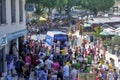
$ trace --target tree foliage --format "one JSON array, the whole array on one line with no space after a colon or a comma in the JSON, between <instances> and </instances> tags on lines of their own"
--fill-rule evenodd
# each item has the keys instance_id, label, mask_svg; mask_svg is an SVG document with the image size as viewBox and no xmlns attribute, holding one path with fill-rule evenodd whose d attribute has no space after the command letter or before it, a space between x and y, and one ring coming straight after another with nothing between
<instances>
[{"instance_id":1,"label":"tree foliage","mask_svg":"<svg viewBox=\"0 0 120 80\"><path fill-rule=\"evenodd\" d=\"M42 3L44 7L49 8L54 8L56 3L56 0L42 0Z\"/></svg>"},{"instance_id":2,"label":"tree foliage","mask_svg":"<svg viewBox=\"0 0 120 80\"><path fill-rule=\"evenodd\" d=\"M56 0L56 6L57 8L61 8L65 6L68 2L68 0Z\"/></svg>"},{"instance_id":3,"label":"tree foliage","mask_svg":"<svg viewBox=\"0 0 120 80\"><path fill-rule=\"evenodd\" d=\"M82 7L83 7L92 11L93 11L96 15L98 11L105 11L110 9L114 4L115 3L114 0L82 0L81 3Z\"/></svg>"},{"instance_id":4,"label":"tree foliage","mask_svg":"<svg viewBox=\"0 0 120 80\"><path fill-rule=\"evenodd\" d=\"M48 8L49 10L49 15L50 13L53 8L57 8L60 14L61 14L62 9L63 10L67 10L65 11L69 14L70 11L72 7L77 5L78 7L81 3L81 0L26 0L26 3L34 3L36 8L36 12L35 13L39 15L43 13L43 8Z\"/></svg>"},{"instance_id":5,"label":"tree foliage","mask_svg":"<svg viewBox=\"0 0 120 80\"><path fill-rule=\"evenodd\" d=\"M80 6L81 4L81 0L68 0L67 4L66 5L65 10L69 17L70 14L69 14L72 7L75 6Z\"/></svg>"},{"instance_id":6,"label":"tree foliage","mask_svg":"<svg viewBox=\"0 0 120 80\"><path fill-rule=\"evenodd\" d=\"M112 41L112 44L115 45L120 45L120 36L118 36L116 35Z\"/></svg>"},{"instance_id":7,"label":"tree foliage","mask_svg":"<svg viewBox=\"0 0 120 80\"><path fill-rule=\"evenodd\" d=\"M95 28L93 33L95 37L100 37L100 32L102 32L102 28L98 26L98 27Z\"/></svg>"},{"instance_id":8,"label":"tree foliage","mask_svg":"<svg viewBox=\"0 0 120 80\"><path fill-rule=\"evenodd\" d=\"M44 8L42 2L42 0L26 0L26 3L34 3L36 8L35 14L38 15L39 15L43 14Z\"/></svg>"},{"instance_id":9,"label":"tree foliage","mask_svg":"<svg viewBox=\"0 0 120 80\"><path fill-rule=\"evenodd\" d=\"M56 0L56 7L60 14L61 14L61 12L64 8L65 6L68 2L68 0Z\"/></svg>"}]
</instances>

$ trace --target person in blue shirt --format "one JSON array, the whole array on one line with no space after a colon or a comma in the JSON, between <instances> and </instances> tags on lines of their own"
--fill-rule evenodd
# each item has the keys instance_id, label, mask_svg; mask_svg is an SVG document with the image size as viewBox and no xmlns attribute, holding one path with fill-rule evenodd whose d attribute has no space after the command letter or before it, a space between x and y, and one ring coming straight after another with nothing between
<instances>
[{"instance_id":1,"label":"person in blue shirt","mask_svg":"<svg viewBox=\"0 0 120 80\"><path fill-rule=\"evenodd\" d=\"M47 73L45 71L44 67L41 67L41 68L38 74L38 79L36 80L47 80Z\"/></svg>"}]
</instances>

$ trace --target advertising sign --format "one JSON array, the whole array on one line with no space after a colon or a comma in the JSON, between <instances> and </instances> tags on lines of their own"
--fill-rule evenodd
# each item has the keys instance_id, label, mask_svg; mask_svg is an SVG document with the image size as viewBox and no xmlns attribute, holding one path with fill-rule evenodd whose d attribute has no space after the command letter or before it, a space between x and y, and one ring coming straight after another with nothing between
<instances>
[{"instance_id":1,"label":"advertising sign","mask_svg":"<svg viewBox=\"0 0 120 80\"><path fill-rule=\"evenodd\" d=\"M46 43L50 45L53 45L52 37L51 37L47 35L46 38Z\"/></svg>"},{"instance_id":2,"label":"advertising sign","mask_svg":"<svg viewBox=\"0 0 120 80\"><path fill-rule=\"evenodd\" d=\"M63 40L68 41L68 36L66 35L55 35L54 40L63 41Z\"/></svg>"}]
</instances>

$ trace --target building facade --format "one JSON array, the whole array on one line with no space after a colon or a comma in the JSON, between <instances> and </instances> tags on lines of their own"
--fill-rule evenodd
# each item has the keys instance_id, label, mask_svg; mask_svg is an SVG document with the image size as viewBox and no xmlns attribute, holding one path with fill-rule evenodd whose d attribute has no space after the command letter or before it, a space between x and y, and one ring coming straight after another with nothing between
<instances>
[{"instance_id":1,"label":"building facade","mask_svg":"<svg viewBox=\"0 0 120 80\"><path fill-rule=\"evenodd\" d=\"M22 39L24 39L24 37L27 33L26 24L25 7L25 0L0 0L0 74L2 73L3 75L3 72L6 76L7 72L7 65L5 59L6 61L6 53L7 55L10 51L13 44L14 43L18 44L17 45L18 50L19 50L21 46L20 47Z\"/></svg>"}]
</instances>

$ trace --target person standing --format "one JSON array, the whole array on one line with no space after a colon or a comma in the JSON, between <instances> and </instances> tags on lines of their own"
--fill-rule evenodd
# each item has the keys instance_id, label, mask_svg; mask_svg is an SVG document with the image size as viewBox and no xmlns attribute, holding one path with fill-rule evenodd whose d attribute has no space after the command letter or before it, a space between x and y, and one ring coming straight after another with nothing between
<instances>
[{"instance_id":1,"label":"person standing","mask_svg":"<svg viewBox=\"0 0 120 80\"><path fill-rule=\"evenodd\" d=\"M114 80L115 78L115 77L114 73L112 69L110 69L107 75L107 80Z\"/></svg>"},{"instance_id":2,"label":"person standing","mask_svg":"<svg viewBox=\"0 0 120 80\"><path fill-rule=\"evenodd\" d=\"M25 65L23 73L24 77L25 80L29 80L30 75L29 64L30 63L26 63L26 65Z\"/></svg>"},{"instance_id":3,"label":"person standing","mask_svg":"<svg viewBox=\"0 0 120 80\"><path fill-rule=\"evenodd\" d=\"M23 75L24 64L21 57L19 57L19 58L15 63L15 69L17 73L18 77L18 79L16 80L22 80L20 79L24 76Z\"/></svg>"},{"instance_id":4,"label":"person standing","mask_svg":"<svg viewBox=\"0 0 120 80\"><path fill-rule=\"evenodd\" d=\"M63 70L63 80L69 80L69 66L64 63Z\"/></svg>"},{"instance_id":5,"label":"person standing","mask_svg":"<svg viewBox=\"0 0 120 80\"><path fill-rule=\"evenodd\" d=\"M63 71L61 66L58 71L57 78L57 80L63 80Z\"/></svg>"},{"instance_id":6,"label":"person standing","mask_svg":"<svg viewBox=\"0 0 120 80\"><path fill-rule=\"evenodd\" d=\"M114 73L115 77L114 80L118 80L118 78L119 74L117 73L116 69L114 69Z\"/></svg>"},{"instance_id":7,"label":"person standing","mask_svg":"<svg viewBox=\"0 0 120 80\"><path fill-rule=\"evenodd\" d=\"M90 41L89 34L87 33L85 37L86 38L86 42L89 43Z\"/></svg>"},{"instance_id":8,"label":"person standing","mask_svg":"<svg viewBox=\"0 0 120 80\"><path fill-rule=\"evenodd\" d=\"M40 71L38 73L38 79L36 80L47 80L47 73L45 71L44 67L41 67Z\"/></svg>"},{"instance_id":9,"label":"person standing","mask_svg":"<svg viewBox=\"0 0 120 80\"><path fill-rule=\"evenodd\" d=\"M28 55L25 57L26 64L27 62L29 66L29 70L31 65L32 60L31 62L31 58L30 54L26 54Z\"/></svg>"},{"instance_id":10,"label":"person standing","mask_svg":"<svg viewBox=\"0 0 120 80\"><path fill-rule=\"evenodd\" d=\"M74 47L73 47L74 49L77 45L77 36L74 37L74 43L73 41Z\"/></svg>"},{"instance_id":11,"label":"person standing","mask_svg":"<svg viewBox=\"0 0 120 80\"><path fill-rule=\"evenodd\" d=\"M78 57L79 51L78 47L76 47L75 52L75 58L77 58Z\"/></svg>"},{"instance_id":12,"label":"person standing","mask_svg":"<svg viewBox=\"0 0 120 80\"><path fill-rule=\"evenodd\" d=\"M92 63L92 59L90 55L91 54L88 54L87 59L87 63L90 64Z\"/></svg>"},{"instance_id":13,"label":"person standing","mask_svg":"<svg viewBox=\"0 0 120 80\"><path fill-rule=\"evenodd\" d=\"M10 50L9 54L6 55L7 67L8 70L7 71L8 75L9 74L10 70L13 77L13 73L14 63L14 59L13 54Z\"/></svg>"},{"instance_id":14,"label":"person standing","mask_svg":"<svg viewBox=\"0 0 120 80\"><path fill-rule=\"evenodd\" d=\"M20 55L18 53L18 49L16 43L14 43L12 49L12 50L14 57L15 61L18 57Z\"/></svg>"},{"instance_id":15,"label":"person standing","mask_svg":"<svg viewBox=\"0 0 120 80\"><path fill-rule=\"evenodd\" d=\"M118 61L118 66L120 66L120 59ZM119 79L120 77L120 67L119 68Z\"/></svg>"},{"instance_id":16,"label":"person standing","mask_svg":"<svg viewBox=\"0 0 120 80\"><path fill-rule=\"evenodd\" d=\"M71 67L73 68L70 74L70 80L76 80L77 75L77 71L74 66Z\"/></svg>"},{"instance_id":17,"label":"person standing","mask_svg":"<svg viewBox=\"0 0 120 80\"><path fill-rule=\"evenodd\" d=\"M74 37L72 37L71 42L72 49L74 46L73 47L74 44Z\"/></svg>"}]
</instances>

